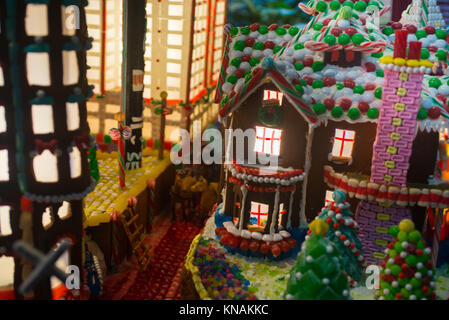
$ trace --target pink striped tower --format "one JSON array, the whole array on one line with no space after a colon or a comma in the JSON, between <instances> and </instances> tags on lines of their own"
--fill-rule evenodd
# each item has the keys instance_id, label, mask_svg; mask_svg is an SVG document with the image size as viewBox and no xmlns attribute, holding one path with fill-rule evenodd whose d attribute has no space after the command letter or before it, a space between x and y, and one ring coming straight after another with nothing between
<instances>
[{"instance_id":1,"label":"pink striped tower","mask_svg":"<svg viewBox=\"0 0 449 320\"><path fill-rule=\"evenodd\" d=\"M377 135L374 145L371 174L371 183L375 184L401 188L406 186L408 169L417 122L417 116L420 106L420 100L424 73L401 71L400 67L385 67L385 81L383 91L383 99L378 122ZM380 264L385 254L386 245L392 240L388 232L389 228L404 219L411 219L411 212L409 208L399 206L395 204L389 206L380 205L376 202L362 201L357 211L357 217L360 227L360 237L364 247L367 264ZM408 32L403 30L397 30L393 58L406 59L407 39ZM421 42L416 42L410 44L408 59L419 60L421 52Z\"/></svg>"}]
</instances>

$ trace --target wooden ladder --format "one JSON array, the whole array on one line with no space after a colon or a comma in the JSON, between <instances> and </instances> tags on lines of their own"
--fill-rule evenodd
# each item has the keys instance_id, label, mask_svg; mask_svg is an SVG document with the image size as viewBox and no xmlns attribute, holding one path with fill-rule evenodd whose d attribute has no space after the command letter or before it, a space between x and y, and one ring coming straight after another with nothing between
<instances>
[{"instance_id":1,"label":"wooden ladder","mask_svg":"<svg viewBox=\"0 0 449 320\"><path fill-rule=\"evenodd\" d=\"M144 227L141 223L138 222L139 216L136 212L135 207L136 203L129 200L128 209L124 213L120 215L120 220L122 224L132 248L133 253L137 260L140 270L144 273L151 261L153 254L148 254L151 246L145 247L144 242L145 238Z\"/></svg>"}]
</instances>

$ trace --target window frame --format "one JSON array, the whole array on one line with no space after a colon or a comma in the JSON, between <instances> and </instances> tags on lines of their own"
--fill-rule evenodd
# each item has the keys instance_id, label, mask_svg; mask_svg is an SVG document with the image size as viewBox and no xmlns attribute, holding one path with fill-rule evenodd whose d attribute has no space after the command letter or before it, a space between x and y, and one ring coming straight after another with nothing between
<instances>
[{"instance_id":1,"label":"window frame","mask_svg":"<svg viewBox=\"0 0 449 320\"><path fill-rule=\"evenodd\" d=\"M336 128L334 134L332 138L332 146L331 151L328 156L328 160L337 164L345 164L350 165L353 161L353 157L354 147L356 139L356 132L353 130L342 129ZM350 156L345 156L344 154L345 142L352 143L350 154ZM334 155L334 151L337 143L341 143L340 150L340 155L338 156ZM352 138L346 138L346 132L351 132L353 136ZM342 131L342 137L337 136L339 131Z\"/></svg>"}]
</instances>

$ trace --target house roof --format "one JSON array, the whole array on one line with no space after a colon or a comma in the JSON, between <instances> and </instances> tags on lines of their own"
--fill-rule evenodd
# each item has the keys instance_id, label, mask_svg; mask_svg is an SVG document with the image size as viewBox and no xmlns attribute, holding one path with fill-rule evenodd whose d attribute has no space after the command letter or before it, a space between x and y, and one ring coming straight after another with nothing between
<instances>
[{"instance_id":1,"label":"house roof","mask_svg":"<svg viewBox=\"0 0 449 320\"><path fill-rule=\"evenodd\" d=\"M384 74L380 60L384 56L393 56L394 30L405 28L409 30L408 41L422 41L422 61L426 61L426 67L437 61L446 62L449 46L445 40L447 32L430 27L420 29L395 22L381 28L367 21L369 11L373 8L353 5L362 11L344 9L344 5L335 10L336 4L325 2L328 6L313 17L310 23L300 31L297 27L270 25L269 27L256 24L250 26L230 29L216 99L220 106L220 116L224 117L238 107L262 82L268 76L286 94L286 98L293 104L309 123L317 123L331 119L352 122L377 122L382 101L382 91L384 83ZM449 76L440 77L425 75L421 99L422 110L419 119L420 130L440 130L449 125L449 109L446 104L449 93ZM323 52L341 50L346 46L352 50L362 52L362 62L360 66L344 68L329 64L325 65ZM310 1L306 10L313 12L322 1ZM379 8L384 9L379 0ZM446 71L448 65L442 65Z\"/></svg>"}]
</instances>

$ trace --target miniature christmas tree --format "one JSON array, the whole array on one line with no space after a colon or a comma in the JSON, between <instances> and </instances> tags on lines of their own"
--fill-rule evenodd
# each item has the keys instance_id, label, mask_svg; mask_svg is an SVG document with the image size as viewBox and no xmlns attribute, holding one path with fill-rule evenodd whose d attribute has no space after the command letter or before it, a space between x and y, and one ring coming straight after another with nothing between
<instances>
[{"instance_id":1,"label":"miniature christmas tree","mask_svg":"<svg viewBox=\"0 0 449 320\"><path fill-rule=\"evenodd\" d=\"M91 177L95 179L98 182L100 178L100 176L97 158L96 151L96 147L93 147L88 149L88 160L90 171Z\"/></svg>"},{"instance_id":2,"label":"miniature christmas tree","mask_svg":"<svg viewBox=\"0 0 449 320\"><path fill-rule=\"evenodd\" d=\"M421 236L420 232L416 231L414 224L410 219L404 219L398 226L394 226L390 228L389 232L394 239L388 246L388 254L385 260L382 264L379 299L392 300L397 300L436 299L434 291L435 285L435 271L431 263L431 248L426 248Z\"/></svg>"},{"instance_id":3,"label":"miniature christmas tree","mask_svg":"<svg viewBox=\"0 0 449 320\"><path fill-rule=\"evenodd\" d=\"M349 209L350 205L345 201L346 197L345 193L340 190L336 190L333 195L334 202L328 203L317 218L326 222L329 226L329 230L327 233L326 237L333 242L334 242L340 253L343 262L344 268L347 273L351 278L351 284L355 284L355 282L360 280L363 272L363 267L365 263L363 255L363 249L362 244L357 235L358 229L358 224L353 218L353 214ZM309 234L314 231L309 230Z\"/></svg>"},{"instance_id":4,"label":"miniature christmas tree","mask_svg":"<svg viewBox=\"0 0 449 320\"><path fill-rule=\"evenodd\" d=\"M284 298L290 300L345 300L349 299L349 285L348 278L345 273L338 249L333 242L324 237L329 227L323 220L317 219L308 226L314 232L303 245L297 261L293 268L291 269Z\"/></svg>"}]
</instances>

